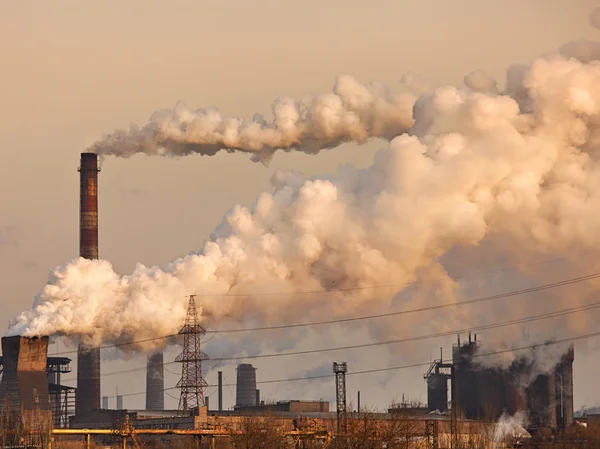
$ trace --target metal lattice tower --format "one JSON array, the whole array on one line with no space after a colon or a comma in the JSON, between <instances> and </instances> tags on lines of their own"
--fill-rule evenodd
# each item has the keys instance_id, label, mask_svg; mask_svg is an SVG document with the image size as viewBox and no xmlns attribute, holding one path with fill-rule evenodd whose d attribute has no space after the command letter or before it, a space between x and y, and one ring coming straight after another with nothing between
<instances>
[{"instance_id":1,"label":"metal lattice tower","mask_svg":"<svg viewBox=\"0 0 600 449\"><path fill-rule=\"evenodd\" d=\"M338 433L347 433L347 422L346 415L347 411L346 394L346 384L345 377L347 370L347 366L346 362L339 363L333 362L333 371L336 377L336 398L337 420Z\"/></svg>"},{"instance_id":2,"label":"metal lattice tower","mask_svg":"<svg viewBox=\"0 0 600 449\"><path fill-rule=\"evenodd\" d=\"M195 295L190 295L189 303L185 323L178 334L183 336L183 351L174 361L182 363L182 376L177 386L181 391L178 410L184 414L196 407L200 407L205 405L204 389L208 386L202 375L202 361L210 358L205 353L201 351L201 338L206 332L199 322L195 304Z\"/></svg>"}]
</instances>

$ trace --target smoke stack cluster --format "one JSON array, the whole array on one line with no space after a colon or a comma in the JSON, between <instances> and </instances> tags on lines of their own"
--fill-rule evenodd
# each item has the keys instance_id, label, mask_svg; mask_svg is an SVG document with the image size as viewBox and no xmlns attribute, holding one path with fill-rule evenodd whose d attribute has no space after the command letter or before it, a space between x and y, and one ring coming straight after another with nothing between
<instances>
[{"instance_id":1,"label":"smoke stack cluster","mask_svg":"<svg viewBox=\"0 0 600 449\"><path fill-rule=\"evenodd\" d=\"M584 59L565 47L555 54L536 59L529 67L515 66L508 69L505 92L480 72L468 75L464 87L446 86L415 97L394 97L377 84L364 85L346 76L338 80L332 93L301 101L277 100L272 123L257 117L248 121L222 117L212 109L191 112L183 107L155 115L146 126L112 134L92 147L95 152L125 157L138 153L176 156L195 153L210 155L223 148L250 152L260 160L268 159L276 148L297 149L311 154L344 141L362 142L372 136L392 139L367 168L344 167L336 174L308 178L296 173L275 173L271 191L260 195L253 207L233 206L202 248L157 268L138 265L132 273L118 274L107 260L93 260L97 255L97 162L95 154L82 155L82 257L54 269L47 284L36 298L33 308L12 319L9 335L73 334L92 346L135 341L127 349L154 352L166 343L153 337L177 333L185 317L187 295L202 292L202 325L261 326L364 316L375 310L407 310L490 295L496 289L511 291L515 285L537 285L582 276L582 266L598 268L600 185L600 65L590 59L600 59L600 45L582 43L576 48L588 50ZM487 302L485 312L476 306L451 309L451 313L409 320L403 330L408 336L423 332L424 325L434 333L442 326L500 322L588 305L596 293L599 280L590 279L549 291L542 305L533 295L521 300ZM587 333L594 321L574 312L531 324L531 337L521 337L509 326L495 328L485 335L490 346L514 348L527 344ZM94 351L80 354L80 395L93 397L83 408L97 407L99 399L99 359ZM363 325L381 342L398 334L392 321L374 320ZM545 354L550 370L563 356L556 351ZM260 346L265 352L282 351L274 338ZM289 348L298 347L295 331L285 334ZM249 388L242 402L255 404L255 388ZM508 354L498 361L508 367L519 354ZM483 278L486 271L497 273L492 283ZM242 353L247 340L228 352ZM409 345L394 345L389 351L401 351ZM478 272L479 280L467 279Z\"/></svg>"},{"instance_id":2,"label":"smoke stack cluster","mask_svg":"<svg viewBox=\"0 0 600 449\"><path fill-rule=\"evenodd\" d=\"M81 153L80 176L80 257L92 260L98 259L98 176L99 169L97 155L90 153ZM77 382L76 413L79 414L100 408L100 349L80 344L77 355Z\"/></svg>"}]
</instances>

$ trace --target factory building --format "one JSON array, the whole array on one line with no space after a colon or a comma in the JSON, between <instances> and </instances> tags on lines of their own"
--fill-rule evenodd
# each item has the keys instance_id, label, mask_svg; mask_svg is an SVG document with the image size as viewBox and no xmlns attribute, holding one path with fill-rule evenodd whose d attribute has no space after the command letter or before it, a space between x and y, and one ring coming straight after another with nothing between
<instances>
[{"instance_id":1,"label":"factory building","mask_svg":"<svg viewBox=\"0 0 600 449\"><path fill-rule=\"evenodd\" d=\"M278 402L268 403L262 402L261 404L253 406L236 406L235 410L240 412L251 413L258 412L262 413L275 412L310 413L329 413L329 402L325 401L295 400L283 400Z\"/></svg>"},{"instance_id":2,"label":"factory building","mask_svg":"<svg viewBox=\"0 0 600 449\"><path fill-rule=\"evenodd\" d=\"M468 419L477 419L496 420L504 413L513 414L519 411L527 411L531 428L547 428L562 429L573 424L573 372L574 350L572 346L567 350L558 364L550 373L536 375L532 381L535 362L528 361L524 358L515 361L506 369L494 368L483 366L478 361L476 353L479 347L476 336L469 335L469 340L463 344L454 345L452 363L444 363L442 359L434 361L425 376L428 389L428 406L431 411L437 410L443 412L448 411L448 380L455 396L452 401L460 415Z\"/></svg>"}]
</instances>

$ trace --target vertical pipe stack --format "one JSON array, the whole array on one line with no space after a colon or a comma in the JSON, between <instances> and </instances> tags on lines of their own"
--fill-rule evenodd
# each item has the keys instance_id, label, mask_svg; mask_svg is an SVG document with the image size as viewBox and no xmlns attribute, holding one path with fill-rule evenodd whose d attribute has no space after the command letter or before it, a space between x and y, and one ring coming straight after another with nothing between
<instances>
[{"instance_id":1,"label":"vertical pipe stack","mask_svg":"<svg viewBox=\"0 0 600 449\"><path fill-rule=\"evenodd\" d=\"M80 176L80 256L87 259L98 259L98 201L97 197L98 175L98 164L97 155L92 153L81 153ZM77 360L77 388L76 411L78 415L88 411L100 408L100 350L96 348L91 348L80 345L78 349Z\"/></svg>"},{"instance_id":2,"label":"vertical pipe stack","mask_svg":"<svg viewBox=\"0 0 600 449\"><path fill-rule=\"evenodd\" d=\"M222 371L219 371L218 374L218 411L222 411L223 401L223 389L222 391L223 384L223 380Z\"/></svg>"},{"instance_id":3,"label":"vertical pipe stack","mask_svg":"<svg viewBox=\"0 0 600 449\"><path fill-rule=\"evenodd\" d=\"M158 352L148 356L147 363L146 390L146 409L148 410L159 411L164 410L164 383L163 352Z\"/></svg>"}]
</instances>

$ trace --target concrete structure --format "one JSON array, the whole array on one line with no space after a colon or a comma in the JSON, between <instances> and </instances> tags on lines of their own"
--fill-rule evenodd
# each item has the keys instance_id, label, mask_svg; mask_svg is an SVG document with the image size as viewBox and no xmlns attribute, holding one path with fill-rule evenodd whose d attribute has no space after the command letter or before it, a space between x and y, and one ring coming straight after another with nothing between
<instances>
[{"instance_id":1,"label":"concrete structure","mask_svg":"<svg viewBox=\"0 0 600 449\"><path fill-rule=\"evenodd\" d=\"M236 401L235 408L256 406L256 369L250 364L239 364L237 368L236 397Z\"/></svg>"},{"instance_id":2,"label":"concrete structure","mask_svg":"<svg viewBox=\"0 0 600 449\"><path fill-rule=\"evenodd\" d=\"M147 362L146 385L146 410L164 410L164 367L163 352L158 352L148 356Z\"/></svg>"},{"instance_id":3,"label":"concrete structure","mask_svg":"<svg viewBox=\"0 0 600 449\"><path fill-rule=\"evenodd\" d=\"M97 155L92 153L81 153L80 176L80 256L87 259L98 259L98 173L99 172ZM77 391L76 412L79 413L100 408L100 350L96 348L91 348L80 345L77 356Z\"/></svg>"},{"instance_id":4,"label":"concrete structure","mask_svg":"<svg viewBox=\"0 0 600 449\"><path fill-rule=\"evenodd\" d=\"M41 446L46 434L52 428L52 416L46 368L47 364L47 357L48 337L38 337L30 338L18 336L2 338L3 368L2 378L0 384L0 406L3 416L3 425L14 431L11 437L19 440L12 441L10 435L2 443L8 447L18 447L14 445ZM27 429L27 437L19 435L20 429Z\"/></svg>"}]
</instances>

